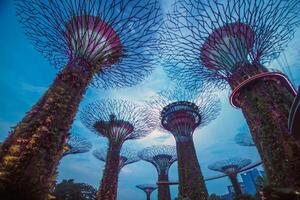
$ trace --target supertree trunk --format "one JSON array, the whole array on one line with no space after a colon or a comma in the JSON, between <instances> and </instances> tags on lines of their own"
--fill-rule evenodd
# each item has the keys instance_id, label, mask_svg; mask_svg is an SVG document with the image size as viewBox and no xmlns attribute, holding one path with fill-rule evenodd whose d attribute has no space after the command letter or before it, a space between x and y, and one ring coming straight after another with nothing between
<instances>
[{"instance_id":1,"label":"supertree trunk","mask_svg":"<svg viewBox=\"0 0 300 200\"><path fill-rule=\"evenodd\" d=\"M151 194L150 193L146 193L146 197L148 197L145 199L150 200L150 196Z\"/></svg>"},{"instance_id":2,"label":"supertree trunk","mask_svg":"<svg viewBox=\"0 0 300 200\"><path fill-rule=\"evenodd\" d=\"M97 200L115 200L117 197L118 177L119 173L119 169L120 155L121 145L110 142L104 171L100 186L98 192L97 196Z\"/></svg>"},{"instance_id":3,"label":"supertree trunk","mask_svg":"<svg viewBox=\"0 0 300 200\"><path fill-rule=\"evenodd\" d=\"M238 101L240 102L240 106L250 128L255 143L260 155L261 155L267 176L271 184L278 187L288 187L292 185L298 187L300 186L300 151L294 139L290 136L287 125L289 110L293 102L294 96L285 86L273 80L258 80L250 86L241 90L238 96Z\"/></svg>"},{"instance_id":4,"label":"supertree trunk","mask_svg":"<svg viewBox=\"0 0 300 200\"><path fill-rule=\"evenodd\" d=\"M170 189L169 185L159 184L158 187L158 200L171 200ZM158 181L169 181L168 175L166 174L161 174L160 176L159 174Z\"/></svg>"},{"instance_id":5,"label":"supertree trunk","mask_svg":"<svg viewBox=\"0 0 300 200\"><path fill-rule=\"evenodd\" d=\"M92 73L88 64L84 61L78 59L68 64L59 74L52 85L40 100L14 129L2 146L0 158L1 162L0 167L0 197L6 196L8 200L13 195L18 195L25 199L46 199L52 184L50 182L63 151L63 145L68 132L74 119L79 104L82 99L86 89L92 78Z\"/></svg>"},{"instance_id":6,"label":"supertree trunk","mask_svg":"<svg viewBox=\"0 0 300 200\"><path fill-rule=\"evenodd\" d=\"M178 160L178 164L179 186L179 194L183 197L187 197L193 200L195 199L200 200L208 200L208 194L202 173L198 162L194 145L192 138L192 136L189 136L183 140L176 139L176 143Z\"/></svg>"},{"instance_id":7,"label":"supertree trunk","mask_svg":"<svg viewBox=\"0 0 300 200\"><path fill-rule=\"evenodd\" d=\"M242 191L240 185L238 181L237 176L235 173L234 175L230 175L228 176L231 182L236 196L238 196L242 195Z\"/></svg>"}]
</instances>

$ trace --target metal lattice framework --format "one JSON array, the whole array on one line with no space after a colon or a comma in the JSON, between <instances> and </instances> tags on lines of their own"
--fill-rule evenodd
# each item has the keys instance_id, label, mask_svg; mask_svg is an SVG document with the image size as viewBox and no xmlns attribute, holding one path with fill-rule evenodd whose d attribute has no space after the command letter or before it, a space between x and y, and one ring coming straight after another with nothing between
<instances>
[{"instance_id":1,"label":"metal lattice framework","mask_svg":"<svg viewBox=\"0 0 300 200\"><path fill-rule=\"evenodd\" d=\"M222 172L223 173L227 175L235 174L239 173L242 169L251 164L251 160L242 158L234 157L235 158L230 158L226 160L224 160L218 161L208 166L208 168L214 171Z\"/></svg>"},{"instance_id":2,"label":"metal lattice framework","mask_svg":"<svg viewBox=\"0 0 300 200\"><path fill-rule=\"evenodd\" d=\"M148 110L134 103L124 100L108 99L94 102L88 105L82 110L81 115L81 120L85 125L88 128L92 131L101 136L106 137L111 141L121 144L128 140L137 139L145 136L151 132L156 126L156 121L151 118Z\"/></svg>"},{"instance_id":3,"label":"metal lattice framework","mask_svg":"<svg viewBox=\"0 0 300 200\"><path fill-rule=\"evenodd\" d=\"M71 135L64 147L64 151L63 156L69 155L72 154L85 153L89 151L92 147L92 144L88 141L85 138L73 135Z\"/></svg>"},{"instance_id":4,"label":"metal lattice framework","mask_svg":"<svg viewBox=\"0 0 300 200\"><path fill-rule=\"evenodd\" d=\"M149 162L154 165L159 175L164 174L168 174L169 169L172 164L176 161L177 161L176 148L175 146L167 145L157 145L155 146L147 147L139 152L138 155L142 160Z\"/></svg>"},{"instance_id":5,"label":"metal lattice framework","mask_svg":"<svg viewBox=\"0 0 300 200\"><path fill-rule=\"evenodd\" d=\"M296 28L299 24L300 4L299 0L263 0L259 1L241 0L232 0L228 1L218 0L176 0L173 7L172 11L168 14L165 26L161 31L161 41L165 59L165 68L171 78L177 80L188 88L193 89L201 87L203 80L207 80L212 82L219 86L225 86L227 82L235 81L232 75L239 66L244 73L249 75L248 69L250 64L258 65L267 63L278 57L293 36Z\"/></svg>"},{"instance_id":6,"label":"metal lattice framework","mask_svg":"<svg viewBox=\"0 0 300 200\"><path fill-rule=\"evenodd\" d=\"M250 133L242 132L238 133L235 137L235 142L240 145L243 146L255 146L255 144Z\"/></svg>"},{"instance_id":7,"label":"metal lattice framework","mask_svg":"<svg viewBox=\"0 0 300 200\"><path fill-rule=\"evenodd\" d=\"M183 134L186 135L191 136L196 128L200 128L205 126L217 117L220 111L221 107L219 99L214 95L207 92L200 92L196 94L192 92L188 91L184 89L174 91L170 90L163 91L157 94L159 95L150 98L154 100L147 102L148 106L153 109L152 117L161 120L161 126L162 130L166 130L178 136Z\"/></svg>"},{"instance_id":8,"label":"metal lattice framework","mask_svg":"<svg viewBox=\"0 0 300 200\"><path fill-rule=\"evenodd\" d=\"M60 68L78 58L82 59L92 65L92 70L99 73L96 74L93 84L98 87L106 88L128 86L134 85L144 79L153 69L155 46L157 39L157 30L161 20L161 15L159 7L159 1L155 0L111 0L107 1L91 0L48 0L44 1L40 0L16 0L17 13L20 22L24 27L27 35L33 43L36 49L42 53L52 64Z\"/></svg>"},{"instance_id":9,"label":"metal lattice framework","mask_svg":"<svg viewBox=\"0 0 300 200\"><path fill-rule=\"evenodd\" d=\"M136 185L137 188L144 191L146 193L147 197L149 196L150 198L150 195L153 191L157 189L157 185L153 184L139 184L141 185Z\"/></svg>"},{"instance_id":10,"label":"metal lattice framework","mask_svg":"<svg viewBox=\"0 0 300 200\"><path fill-rule=\"evenodd\" d=\"M121 150L120 154L119 171L125 166L139 161L140 159L137 154L137 152L128 148L124 148L124 146ZM106 162L107 156L107 149L100 149L93 151L93 153L94 157L101 161Z\"/></svg>"}]
</instances>

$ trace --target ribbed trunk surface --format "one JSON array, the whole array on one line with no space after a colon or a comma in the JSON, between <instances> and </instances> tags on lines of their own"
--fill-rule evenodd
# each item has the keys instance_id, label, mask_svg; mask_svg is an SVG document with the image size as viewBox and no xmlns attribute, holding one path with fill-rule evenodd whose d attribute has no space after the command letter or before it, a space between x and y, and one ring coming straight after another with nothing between
<instances>
[{"instance_id":1,"label":"ribbed trunk surface","mask_svg":"<svg viewBox=\"0 0 300 200\"><path fill-rule=\"evenodd\" d=\"M98 192L97 196L97 200L116 200L117 198L118 177L119 173L119 169L120 155L121 145L119 144L115 144L110 142L108 150L107 155L105 166L100 186Z\"/></svg>"},{"instance_id":2,"label":"ribbed trunk surface","mask_svg":"<svg viewBox=\"0 0 300 200\"><path fill-rule=\"evenodd\" d=\"M277 187L289 187L293 186L300 187L300 150L296 140L290 136L287 125L289 112L294 96L285 86L278 82L271 80L259 80L248 87L241 90L238 99L241 104L240 106L250 128L252 136L263 162L267 176L271 184Z\"/></svg>"},{"instance_id":3,"label":"ribbed trunk surface","mask_svg":"<svg viewBox=\"0 0 300 200\"><path fill-rule=\"evenodd\" d=\"M240 196L242 193L242 191L239 183L237 177L237 175L230 175L228 176L231 182L236 196Z\"/></svg>"},{"instance_id":4,"label":"ribbed trunk surface","mask_svg":"<svg viewBox=\"0 0 300 200\"><path fill-rule=\"evenodd\" d=\"M206 187L204 180L198 161L192 137L187 140L183 141L178 141L176 142L178 162L179 187L179 194L183 197L187 197L191 200L208 200L208 195Z\"/></svg>"},{"instance_id":5,"label":"ribbed trunk surface","mask_svg":"<svg viewBox=\"0 0 300 200\"><path fill-rule=\"evenodd\" d=\"M65 138L71 126L78 108L79 104L82 99L86 89L92 78L92 73L86 62L80 61L69 63L65 69L60 72L51 86L48 90L38 102L15 128L10 134L2 146L0 156L0 196L5 199L18 199L43 200L47 198L55 177L51 177L55 174L55 169L62 155Z\"/></svg>"},{"instance_id":6,"label":"ribbed trunk surface","mask_svg":"<svg viewBox=\"0 0 300 200\"><path fill-rule=\"evenodd\" d=\"M170 189L169 185L165 184L159 184L158 187L158 200L171 200ZM168 174L161 174L160 176L159 174L158 181L169 181Z\"/></svg>"}]
</instances>

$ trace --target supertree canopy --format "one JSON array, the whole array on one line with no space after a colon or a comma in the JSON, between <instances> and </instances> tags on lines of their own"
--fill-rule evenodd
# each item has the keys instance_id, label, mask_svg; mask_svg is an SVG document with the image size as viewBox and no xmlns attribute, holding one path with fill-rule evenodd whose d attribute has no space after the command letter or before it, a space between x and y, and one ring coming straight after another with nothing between
<instances>
[{"instance_id":1,"label":"supertree canopy","mask_svg":"<svg viewBox=\"0 0 300 200\"><path fill-rule=\"evenodd\" d=\"M171 165L176 161L177 161L176 148L175 146L167 145L158 145L154 146L148 147L139 152L138 155L142 160L149 162L154 165L157 171L158 175L158 181L169 181L168 172ZM171 200L170 190L169 185L161 185L161 183L158 187L158 199L161 200Z\"/></svg>"},{"instance_id":2,"label":"supertree canopy","mask_svg":"<svg viewBox=\"0 0 300 200\"><path fill-rule=\"evenodd\" d=\"M239 158L235 157L233 158L232 158L225 160L218 161L208 166L208 168L214 171L216 171L221 172L225 174L229 177L233 187L236 195L241 195L242 193L240 185L237 178L237 174L245 167L251 164L251 160L249 159Z\"/></svg>"},{"instance_id":3,"label":"supertree canopy","mask_svg":"<svg viewBox=\"0 0 300 200\"><path fill-rule=\"evenodd\" d=\"M119 171L125 166L136 162L140 160L140 159L137 154L137 152L127 148L122 147L119 158ZM93 151L93 153L94 157L101 161L106 162L108 158L107 157L107 149L100 149Z\"/></svg>"},{"instance_id":4,"label":"supertree canopy","mask_svg":"<svg viewBox=\"0 0 300 200\"><path fill-rule=\"evenodd\" d=\"M86 106L81 113L81 120L89 129L99 135L107 138L109 143L105 168L102 178L98 193L98 200L115 200L117 195L117 189L118 177L120 162L120 153L123 143L128 140L138 139L147 135L156 127L156 121L151 118L150 110L148 110L134 103L123 100L113 100L110 99L104 100L97 101Z\"/></svg>"},{"instance_id":5,"label":"supertree canopy","mask_svg":"<svg viewBox=\"0 0 300 200\"><path fill-rule=\"evenodd\" d=\"M235 142L240 145L243 146L255 146L255 144L250 133L241 132L239 133L235 136Z\"/></svg>"},{"instance_id":6,"label":"supertree canopy","mask_svg":"<svg viewBox=\"0 0 300 200\"><path fill-rule=\"evenodd\" d=\"M294 137L290 136L287 124L289 111L295 95L295 90L286 76L281 72L269 70L264 64L268 63L278 57L292 37L300 21L300 0L263 0L259 1L239 0L222 1L218 0L176 0L173 9L168 16L161 35L161 42L165 60L165 68L171 78L175 79L190 89L202 88L203 80L210 84L222 87L229 85L233 91L230 97L230 101L233 106L241 108L249 126L254 142L263 161L267 175L273 185L284 187L292 185L300 187L300 163L299 146Z\"/></svg>"},{"instance_id":7,"label":"supertree canopy","mask_svg":"<svg viewBox=\"0 0 300 200\"><path fill-rule=\"evenodd\" d=\"M142 184L140 185L136 185L137 188L144 191L146 193L147 199L148 200L150 200L151 193L155 190L157 189L157 185L153 184Z\"/></svg>"},{"instance_id":8,"label":"supertree canopy","mask_svg":"<svg viewBox=\"0 0 300 200\"><path fill-rule=\"evenodd\" d=\"M71 135L69 139L68 137L66 144L64 145L64 149L63 156L64 156L72 154L85 153L89 151L92 147L92 144L84 138L77 136Z\"/></svg>"},{"instance_id":9,"label":"supertree canopy","mask_svg":"<svg viewBox=\"0 0 300 200\"><path fill-rule=\"evenodd\" d=\"M26 34L38 50L54 64L61 67L58 75L48 90L33 108L26 115L20 123L14 128L2 147L0 158L0 197L19 195L23 198L34 199L45 199L51 189L49 183L53 173L63 152L64 139L73 121L74 117L88 85L93 81L93 85L104 88L135 85L153 70L154 52L157 35L157 29L161 21L161 17L158 0L110 0L106 1L92 0L15 0L18 19L25 29Z\"/></svg>"},{"instance_id":10,"label":"supertree canopy","mask_svg":"<svg viewBox=\"0 0 300 200\"><path fill-rule=\"evenodd\" d=\"M203 200L208 198L208 195L196 154L192 136L195 130L206 125L218 116L220 109L220 101L214 95L204 92L196 94L184 90L173 92L170 90L161 92L158 96L151 98L154 99L148 102L149 107L153 109L152 117L157 118L161 120L161 128L172 134L175 137L176 143L178 162L179 186L179 194L183 197L187 197L191 199L196 199Z\"/></svg>"}]
</instances>

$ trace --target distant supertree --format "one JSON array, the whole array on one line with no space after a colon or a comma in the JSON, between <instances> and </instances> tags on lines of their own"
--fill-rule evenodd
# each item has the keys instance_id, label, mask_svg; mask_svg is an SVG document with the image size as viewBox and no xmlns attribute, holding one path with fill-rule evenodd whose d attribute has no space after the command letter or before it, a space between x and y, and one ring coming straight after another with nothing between
<instances>
[{"instance_id":1,"label":"distant supertree","mask_svg":"<svg viewBox=\"0 0 300 200\"><path fill-rule=\"evenodd\" d=\"M295 90L286 76L280 72L268 70L264 65L278 57L293 36L300 20L300 0L232 0L228 1L216 0L176 0L172 11L167 17L165 26L162 30L161 38L162 49L166 60L165 68L171 78L175 79L181 84L190 89L201 87L204 81L222 88L228 84L233 90L229 100L233 106L241 108L249 126L256 146L264 163L266 173L272 184L282 187L293 185L300 187L300 150L293 137L289 135L287 124L289 110L295 95Z\"/></svg>"},{"instance_id":2,"label":"distant supertree","mask_svg":"<svg viewBox=\"0 0 300 200\"><path fill-rule=\"evenodd\" d=\"M147 200L150 200L151 193L155 190L157 189L157 185L153 184L144 184L140 185L136 185L136 187L142 190L146 193Z\"/></svg>"},{"instance_id":3,"label":"distant supertree","mask_svg":"<svg viewBox=\"0 0 300 200\"><path fill-rule=\"evenodd\" d=\"M242 132L238 133L235 137L235 141L238 145L245 146L255 146L255 144L250 133Z\"/></svg>"},{"instance_id":4,"label":"distant supertree","mask_svg":"<svg viewBox=\"0 0 300 200\"><path fill-rule=\"evenodd\" d=\"M137 152L127 148L122 148L120 153L119 160L119 169L118 167L119 173L123 167L130 164L134 163L140 160L140 159L137 154ZM93 151L93 153L94 157L106 163L107 159L111 159L107 157L107 149L100 149ZM119 177L115 178L118 179L118 178Z\"/></svg>"},{"instance_id":5,"label":"distant supertree","mask_svg":"<svg viewBox=\"0 0 300 200\"><path fill-rule=\"evenodd\" d=\"M158 175L158 181L167 181L168 183L169 179L168 174L170 166L176 161L177 161L176 151L176 147L175 146L167 145L158 145L154 146L148 147L139 152L138 155L142 160L149 162L154 165L157 171ZM161 200L171 200L171 197L169 185L161 185L161 183L158 187L158 199Z\"/></svg>"},{"instance_id":6,"label":"distant supertree","mask_svg":"<svg viewBox=\"0 0 300 200\"><path fill-rule=\"evenodd\" d=\"M67 140L66 144L64 146L63 156L69 155L73 154L84 153L88 152L92 147L92 144L84 138L82 137L71 135Z\"/></svg>"},{"instance_id":7,"label":"distant supertree","mask_svg":"<svg viewBox=\"0 0 300 200\"><path fill-rule=\"evenodd\" d=\"M120 153L123 143L128 140L138 139L145 136L150 133L156 124L155 121L150 118L151 115L148 110L128 101L122 100L107 100L97 101L86 106L81 113L81 120L89 129L99 135L107 138L109 143L108 147L107 160L98 193L98 200L115 200L117 195L117 189L118 177L120 162Z\"/></svg>"},{"instance_id":8,"label":"distant supertree","mask_svg":"<svg viewBox=\"0 0 300 200\"><path fill-rule=\"evenodd\" d=\"M153 100L148 102L149 107L153 109L152 117L160 119L161 127L162 129L166 130L173 135L176 141L178 163L179 185L179 194L183 197L187 197L191 199L196 199L203 200L208 198L207 190L204 182L203 177L196 154L192 136L195 130L206 125L218 116L220 109L220 101L213 95L203 92L196 95L189 91L181 90L174 92L170 90L161 92L158 96L152 98Z\"/></svg>"},{"instance_id":9,"label":"distant supertree","mask_svg":"<svg viewBox=\"0 0 300 200\"><path fill-rule=\"evenodd\" d=\"M0 158L0 197L20 194L20 198L26 199L42 199L47 196L50 189L48 183L62 154L64 138L70 128L76 113L78 106L82 99L87 87L94 77L93 85L104 88L130 86L139 82L152 71L155 59L153 55L157 37L157 29L161 21L161 17L158 0L109 0L105 1L95 0L16 0L16 10L20 23L24 26L26 34L36 47L52 64L59 66L60 72L48 90L33 108L26 115L23 119L12 131L2 147Z\"/></svg>"},{"instance_id":10,"label":"distant supertree","mask_svg":"<svg viewBox=\"0 0 300 200\"><path fill-rule=\"evenodd\" d=\"M208 168L212 170L221 172L227 175L229 178L231 182L234 189L236 195L241 195L242 193L242 191L239 183L237 178L237 174L245 167L251 164L251 160L249 159L239 158L236 157L232 158L225 160L218 161L208 166Z\"/></svg>"}]
</instances>

